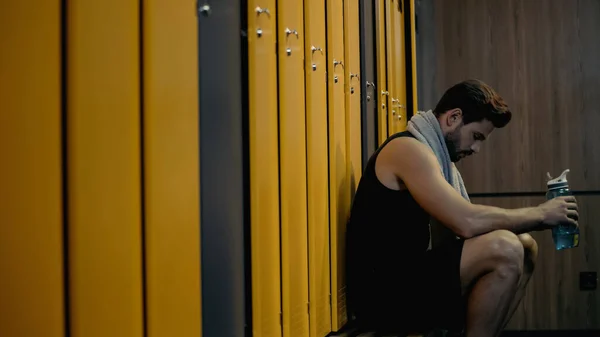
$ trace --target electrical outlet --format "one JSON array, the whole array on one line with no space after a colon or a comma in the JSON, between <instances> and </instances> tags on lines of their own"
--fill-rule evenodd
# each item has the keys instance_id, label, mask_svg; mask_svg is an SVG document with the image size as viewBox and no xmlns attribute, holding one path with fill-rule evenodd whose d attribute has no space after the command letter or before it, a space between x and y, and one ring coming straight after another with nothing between
<instances>
[{"instance_id":1,"label":"electrical outlet","mask_svg":"<svg viewBox=\"0 0 600 337\"><path fill-rule=\"evenodd\" d=\"M580 272L580 290L595 290L597 287L598 278L596 272Z\"/></svg>"}]
</instances>

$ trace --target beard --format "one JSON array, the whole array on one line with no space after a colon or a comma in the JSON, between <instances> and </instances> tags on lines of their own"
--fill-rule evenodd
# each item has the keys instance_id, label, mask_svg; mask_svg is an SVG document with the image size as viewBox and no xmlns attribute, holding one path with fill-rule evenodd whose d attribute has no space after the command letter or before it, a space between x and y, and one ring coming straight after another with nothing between
<instances>
[{"instance_id":1,"label":"beard","mask_svg":"<svg viewBox=\"0 0 600 337\"><path fill-rule=\"evenodd\" d=\"M457 128L454 132L448 133L445 137L445 141L449 154L451 161L456 163L466 156L470 155L473 151L463 151L459 149L461 148L460 141L460 128Z\"/></svg>"}]
</instances>

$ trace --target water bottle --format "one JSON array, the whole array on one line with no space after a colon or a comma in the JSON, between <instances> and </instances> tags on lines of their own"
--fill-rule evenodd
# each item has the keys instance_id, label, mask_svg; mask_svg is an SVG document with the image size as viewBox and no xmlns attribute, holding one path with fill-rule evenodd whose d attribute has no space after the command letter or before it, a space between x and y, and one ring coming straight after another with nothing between
<instances>
[{"instance_id":1,"label":"water bottle","mask_svg":"<svg viewBox=\"0 0 600 337\"><path fill-rule=\"evenodd\" d=\"M572 248L579 246L579 236L580 234L578 226L568 225L560 225L552 228L552 235L556 250L560 250ZM547 173L548 178L546 199L549 200L561 196L568 196L573 195L569 189L568 182L566 176L571 170L567 169L562 172L562 174L553 180L549 173Z\"/></svg>"}]
</instances>

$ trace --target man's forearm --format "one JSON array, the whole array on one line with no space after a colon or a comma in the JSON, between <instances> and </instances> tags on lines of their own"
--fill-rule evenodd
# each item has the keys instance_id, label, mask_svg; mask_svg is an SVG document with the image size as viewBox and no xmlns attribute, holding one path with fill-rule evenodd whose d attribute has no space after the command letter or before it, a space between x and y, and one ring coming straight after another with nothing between
<instances>
[{"instance_id":1,"label":"man's forearm","mask_svg":"<svg viewBox=\"0 0 600 337\"><path fill-rule=\"evenodd\" d=\"M521 233L531 231L540 225L543 221L543 213L539 207L533 207L514 209L505 209L491 206L479 205L473 204L473 210L470 216L468 217L469 229L465 235L469 237L473 237L493 231L502 229L517 233Z\"/></svg>"}]
</instances>

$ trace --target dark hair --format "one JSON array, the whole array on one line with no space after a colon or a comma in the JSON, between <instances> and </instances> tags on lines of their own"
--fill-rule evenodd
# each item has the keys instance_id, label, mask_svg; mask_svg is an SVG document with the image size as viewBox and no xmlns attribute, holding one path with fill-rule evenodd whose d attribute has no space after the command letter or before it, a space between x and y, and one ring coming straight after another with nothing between
<instances>
[{"instance_id":1,"label":"dark hair","mask_svg":"<svg viewBox=\"0 0 600 337\"><path fill-rule=\"evenodd\" d=\"M471 79L459 83L453 86L446 91L438 103L434 110L434 115L439 116L449 110L457 108L462 110L464 124L481 121L485 119L489 120L496 128L501 128L507 125L511 119L512 114L502 97L497 93L490 86L479 80L475 79Z\"/></svg>"}]
</instances>

